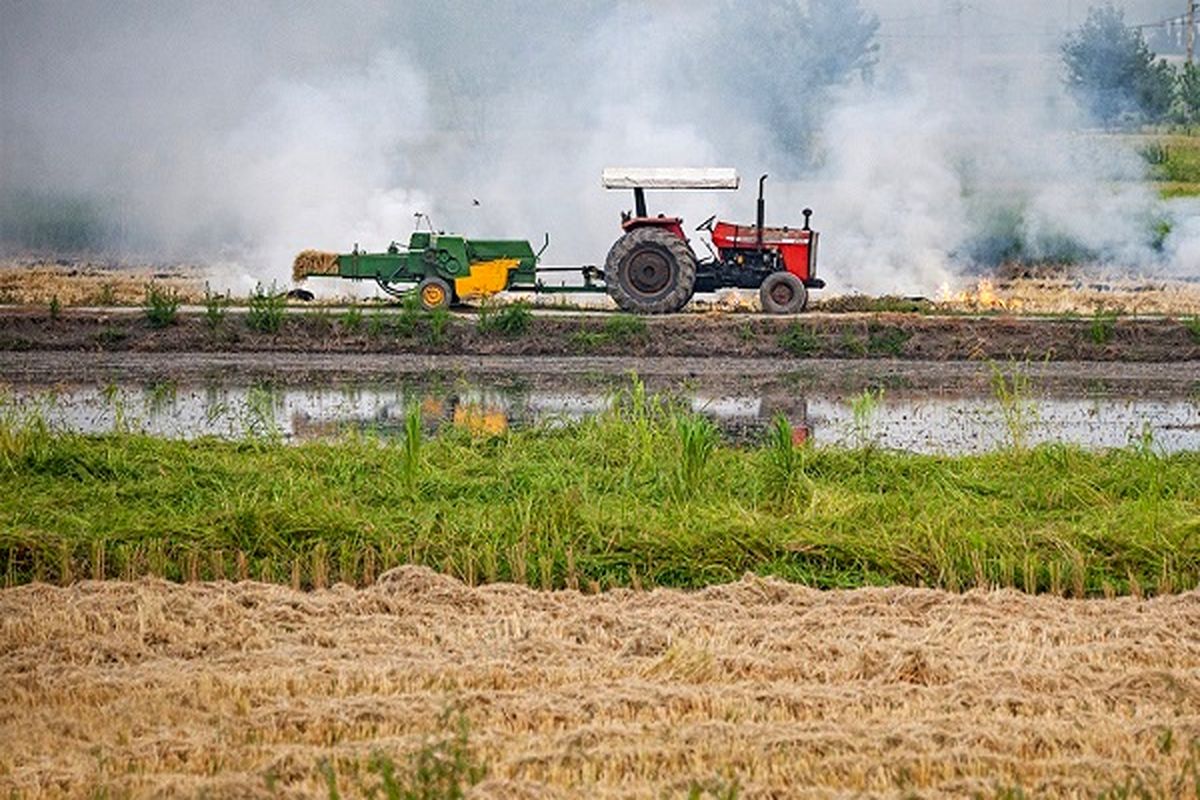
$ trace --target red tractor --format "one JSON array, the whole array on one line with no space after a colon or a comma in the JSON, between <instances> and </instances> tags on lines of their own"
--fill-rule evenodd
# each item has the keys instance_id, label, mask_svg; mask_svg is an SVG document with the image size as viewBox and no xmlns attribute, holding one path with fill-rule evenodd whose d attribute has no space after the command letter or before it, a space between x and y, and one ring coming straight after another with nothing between
<instances>
[{"instance_id":1,"label":"red tractor","mask_svg":"<svg viewBox=\"0 0 1200 800\"><path fill-rule=\"evenodd\" d=\"M758 289L763 309L770 313L799 313L807 306L808 290L823 288L825 282L815 277L818 234L810 228L811 209L803 210L803 227L765 227L764 185L767 175L760 177L756 224L740 225L709 218L694 230L710 233L709 256L700 260L693 251L679 217L649 216L644 192L648 189L738 189L739 178L733 169L605 169L602 182L606 189L633 189L635 211L621 213L622 235L608 253L603 275L608 293L623 310L641 313L669 313L678 311L698 292L709 292L726 287Z\"/></svg>"}]
</instances>

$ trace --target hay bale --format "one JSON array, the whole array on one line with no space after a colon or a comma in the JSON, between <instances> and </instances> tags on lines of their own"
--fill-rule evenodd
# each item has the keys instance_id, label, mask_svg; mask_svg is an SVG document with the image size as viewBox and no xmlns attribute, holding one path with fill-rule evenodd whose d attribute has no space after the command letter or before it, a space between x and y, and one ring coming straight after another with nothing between
<instances>
[{"instance_id":1,"label":"hay bale","mask_svg":"<svg viewBox=\"0 0 1200 800\"><path fill-rule=\"evenodd\" d=\"M298 283L304 281L308 276L319 275L338 275L338 257L336 253L313 250L303 250L296 256L293 266L293 280Z\"/></svg>"}]
</instances>

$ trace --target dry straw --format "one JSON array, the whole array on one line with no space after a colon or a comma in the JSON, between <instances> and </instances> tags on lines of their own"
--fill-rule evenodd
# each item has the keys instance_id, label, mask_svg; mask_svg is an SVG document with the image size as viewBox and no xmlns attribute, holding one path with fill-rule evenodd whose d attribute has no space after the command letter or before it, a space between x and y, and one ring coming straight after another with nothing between
<instances>
[{"instance_id":1,"label":"dry straw","mask_svg":"<svg viewBox=\"0 0 1200 800\"><path fill-rule=\"evenodd\" d=\"M338 275L338 257L336 253L314 250L301 251L295 258L293 266L293 281L302 283L308 276L321 275Z\"/></svg>"},{"instance_id":2,"label":"dry straw","mask_svg":"<svg viewBox=\"0 0 1200 800\"><path fill-rule=\"evenodd\" d=\"M1169 782L1187 773L1188 741L1200 734L1200 594L1079 601L1007 591L955 594L904 587L822 592L758 577L701 591L539 592L505 583L473 588L420 567L389 571L363 591L340 585L310 594L258 583L83 582L63 589L35 583L0 593L0 796L264 796L268 783L285 796L327 796L318 764L327 759L350 790L374 751L401 763L438 732L443 710L460 706L470 721L471 745L490 770L472 796L649 797L686 795L692 782L741 787L740 797L993 797L1018 786L1029 797L1090 797L1135 777L1167 797L1180 790Z\"/></svg>"},{"instance_id":3,"label":"dry straw","mask_svg":"<svg viewBox=\"0 0 1200 800\"><path fill-rule=\"evenodd\" d=\"M56 299L62 306L85 306L140 305L144 302L147 284L153 283L163 290L171 292L187 303L200 302L204 296L204 286L200 271L160 272L148 269L109 269L86 266L68 268L49 264L13 267L0 266L0 304L14 303L18 304L45 305Z\"/></svg>"}]
</instances>

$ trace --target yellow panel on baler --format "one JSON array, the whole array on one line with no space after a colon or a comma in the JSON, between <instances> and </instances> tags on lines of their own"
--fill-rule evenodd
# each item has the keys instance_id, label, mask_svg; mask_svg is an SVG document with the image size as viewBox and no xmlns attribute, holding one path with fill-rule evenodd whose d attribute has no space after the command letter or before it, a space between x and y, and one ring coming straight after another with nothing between
<instances>
[{"instance_id":1,"label":"yellow panel on baler","mask_svg":"<svg viewBox=\"0 0 1200 800\"><path fill-rule=\"evenodd\" d=\"M471 264L468 276L455 279L455 285L456 293L460 298L478 296L489 296L503 290L507 284L510 270L515 268L520 264L520 259L497 259L493 260L476 262Z\"/></svg>"}]
</instances>

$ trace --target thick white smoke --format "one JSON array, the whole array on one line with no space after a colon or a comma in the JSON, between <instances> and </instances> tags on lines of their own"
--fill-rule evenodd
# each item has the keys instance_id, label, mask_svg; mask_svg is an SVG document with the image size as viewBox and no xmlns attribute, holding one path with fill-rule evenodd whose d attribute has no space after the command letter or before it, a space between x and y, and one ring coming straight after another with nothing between
<instances>
[{"instance_id":1,"label":"thick white smoke","mask_svg":"<svg viewBox=\"0 0 1200 800\"><path fill-rule=\"evenodd\" d=\"M245 292L264 279L286 281L286 266L302 246L344 251L352 241L377 250L413 227L415 213L435 214L437 209L423 193L403 187L409 152L420 143L428 124L427 99L422 78L398 52L382 51L359 72L335 75L325 81L304 83L274 82L263 89L261 103L222 141L213 162L234 166L236 173L224 175L210 190L228 207L238 210L240 224L255 235L230 254L221 272L224 286Z\"/></svg>"},{"instance_id":2,"label":"thick white smoke","mask_svg":"<svg viewBox=\"0 0 1200 800\"><path fill-rule=\"evenodd\" d=\"M1065 30L1083 21L1084 0L1073 10L1027 0L976 0L968 3L862 0L880 19L880 51L873 84L854 80L821 94L806 75L779 75L766 48L789 47L769 20L726 0L559 4L545 0L427 5L359 0L344 7L297 8L281 0L221 9L188 1L120 6L83 0L68 6L0 1L0 196L84 197L107 227L106 247L120 255L193 260L218 267L220 283L239 292L259 281L286 283L291 256L302 248L380 248L409 235L417 212L429 214L437 226L475 235L553 240L551 262L599 263L618 232L617 214L631 199L599 189L599 170L612 165L736 166L745 178L741 193L654 194L651 210L682 214L692 224L715 212L742 222L754 219L753 181L768 171L768 221L799 225L801 207L812 207L823 235L821 273L835 290L929 294L976 264L1013 254L1050 258L1082 255L1126 269L1195 269L1200 232L1187 204L1165 205L1140 181L1144 167L1131 146L1089 133L1061 88L1057 47ZM779 135L778 125L800 116L814 123L815 136L800 144ZM1159 0L1127 0L1129 21L1162 16ZM836 30L807 45L832 53L844 46ZM1157 251L1149 234L1163 220L1173 231Z\"/></svg>"}]
</instances>

